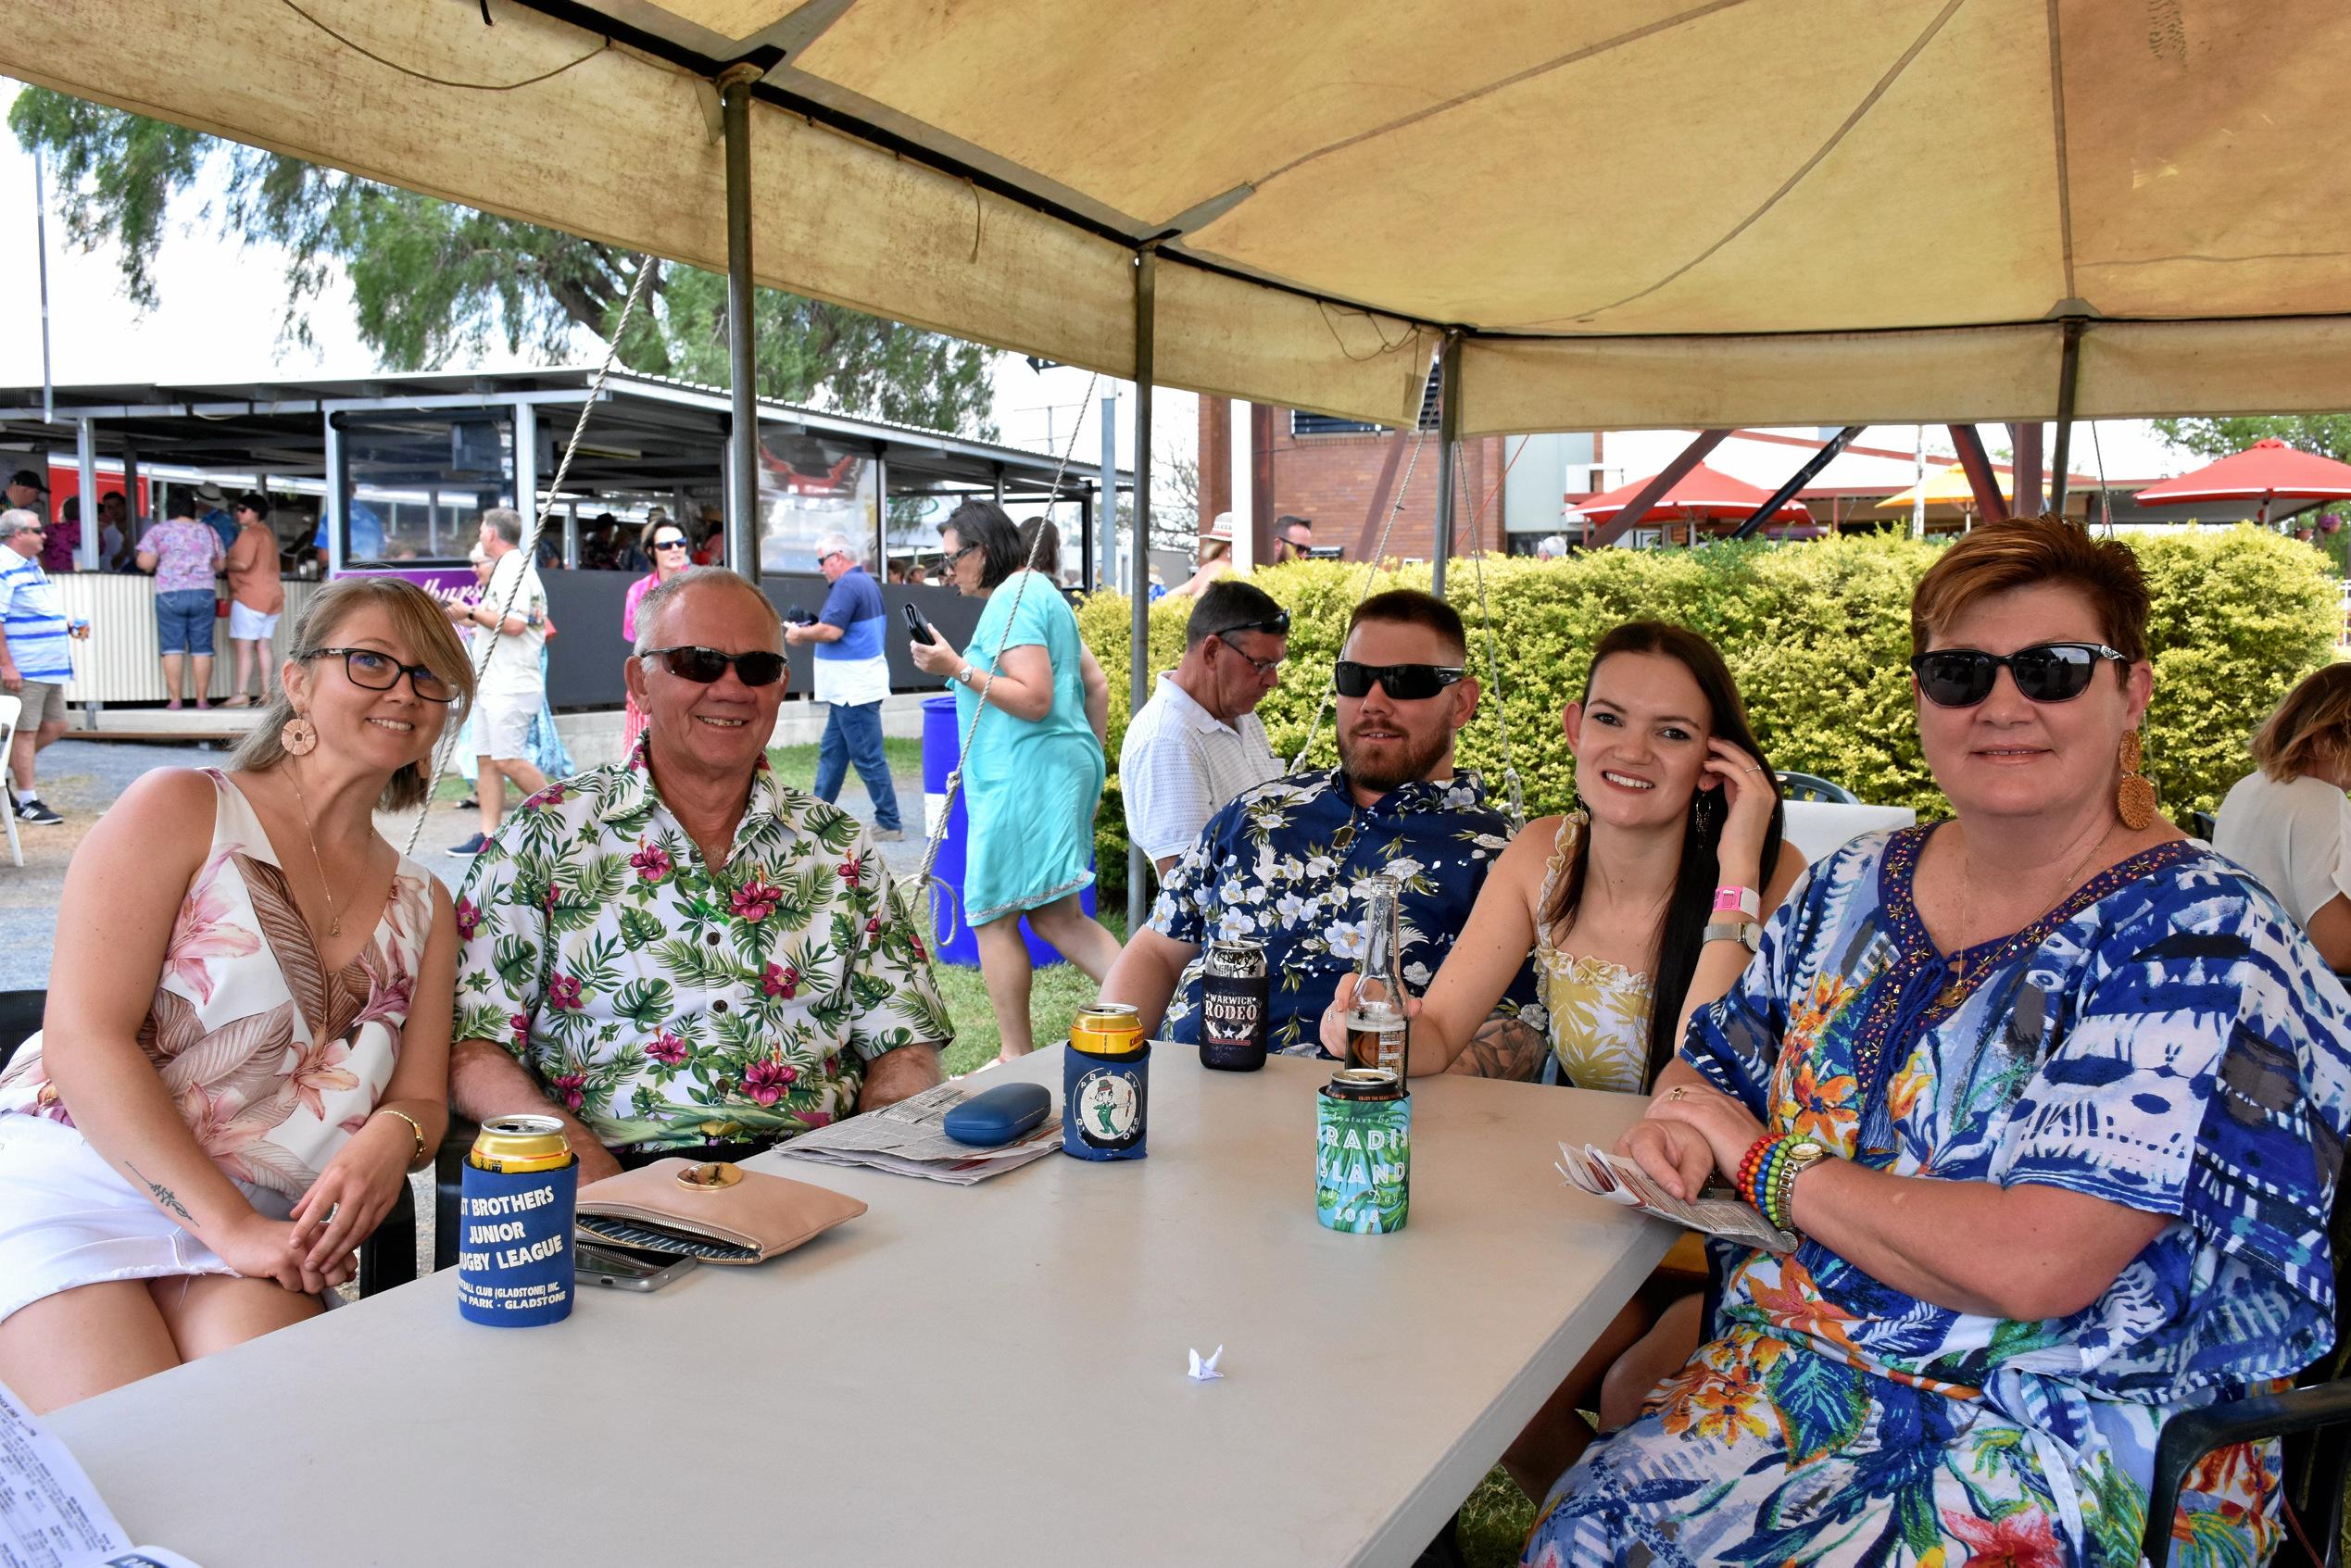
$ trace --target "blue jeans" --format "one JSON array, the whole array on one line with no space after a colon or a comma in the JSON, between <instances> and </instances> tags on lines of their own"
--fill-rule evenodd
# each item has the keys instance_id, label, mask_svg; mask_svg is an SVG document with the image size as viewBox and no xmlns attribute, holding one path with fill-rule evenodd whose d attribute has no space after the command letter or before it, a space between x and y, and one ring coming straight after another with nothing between
<instances>
[{"instance_id":1,"label":"blue jeans","mask_svg":"<svg viewBox=\"0 0 2351 1568\"><path fill-rule=\"evenodd\" d=\"M899 807L884 748L879 701L861 705L830 704L827 722L820 741L814 794L827 803L836 800L849 765L853 764L873 802L875 828L886 831L901 829Z\"/></svg>"}]
</instances>

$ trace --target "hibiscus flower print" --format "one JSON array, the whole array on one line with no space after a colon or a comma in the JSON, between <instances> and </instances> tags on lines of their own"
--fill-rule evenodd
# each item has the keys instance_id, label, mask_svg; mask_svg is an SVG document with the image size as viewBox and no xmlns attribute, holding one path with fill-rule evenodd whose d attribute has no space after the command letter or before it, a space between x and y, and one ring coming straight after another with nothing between
<instances>
[{"instance_id":1,"label":"hibiscus flower print","mask_svg":"<svg viewBox=\"0 0 2351 1568\"><path fill-rule=\"evenodd\" d=\"M667 1068L674 1069L683 1063L688 1055L688 1047L681 1036L667 1031L659 1031L646 1047L647 1057Z\"/></svg>"},{"instance_id":2,"label":"hibiscus flower print","mask_svg":"<svg viewBox=\"0 0 2351 1568\"><path fill-rule=\"evenodd\" d=\"M641 846L629 859L629 864L638 874L641 882L647 885L657 884L669 876L673 869L674 862L668 851L657 845Z\"/></svg>"},{"instance_id":3,"label":"hibiscus flower print","mask_svg":"<svg viewBox=\"0 0 2351 1568\"><path fill-rule=\"evenodd\" d=\"M576 1112L582 1109L585 1098L585 1075L577 1072L552 1075L548 1084L567 1110Z\"/></svg>"},{"instance_id":4,"label":"hibiscus flower print","mask_svg":"<svg viewBox=\"0 0 2351 1568\"><path fill-rule=\"evenodd\" d=\"M177 913L163 968L162 980L179 979L201 1005L211 1002L214 988L210 960L245 957L260 950L260 939L256 932L230 922L230 900L220 885L220 872L229 859L242 850L241 845L225 845L212 855L193 883Z\"/></svg>"},{"instance_id":5,"label":"hibiscus flower print","mask_svg":"<svg viewBox=\"0 0 2351 1568\"><path fill-rule=\"evenodd\" d=\"M528 1047L531 1034L531 1020L527 1014L517 1013L509 1016L508 1022L515 1047L520 1050Z\"/></svg>"},{"instance_id":6,"label":"hibiscus flower print","mask_svg":"<svg viewBox=\"0 0 2351 1568\"><path fill-rule=\"evenodd\" d=\"M563 784L560 781L548 784L544 789L523 803L523 810L548 809L560 805L566 797Z\"/></svg>"},{"instance_id":7,"label":"hibiscus flower print","mask_svg":"<svg viewBox=\"0 0 2351 1568\"><path fill-rule=\"evenodd\" d=\"M756 879L735 890L730 897L730 907L735 917L755 924L771 915L781 899L781 891L763 880Z\"/></svg>"},{"instance_id":8,"label":"hibiscus flower print","mask_svg":"<svg viewBox=\"0 0 2351 1568\"><path fill-rule=\"evenodd\" d=\"M864 868L861 859L851 854L836 868L844 883L853 886L858 884Z\"/></svg>"},{"instance_id":9,"label":"hibiscus flower print","mask_svg":"<svg viewBox=\"0 0 2351 1568\"><path fill-rule=\"evenodd\" d=\"M752 1063L745 1074L742 1090L746 1097L763 1106L773 1106L798 1078L798 1070L779 1058L770 1058Z\"/></svg>"},{"instance_id":10,"label":"hibiscus flower print","mask_svg":"<svg viewBox=\"0 0 2351 1568\"><path fill-rule=\"evenodd\" d=\"M798 971L791 966L771 963L765 966L761 986L765 995L788 1000L795 997L801 978Z\"/></svg>"},{"instance_id":11,"label":"hibiscus flower print","mask_svg":"<svg viewBox=\"0 0 2351 1568\"><path fill-rule=\"evenodd\" d=\"M2051 1518L2038 1508L2027 1508L1996 1520L1983 1520L1950 1508L1940 1511L1944 1527L1969 1549L1962 1568L2056 1568L2071 1560L2071 1553L2057 1543Z\"/></svg>"},{"instance_id":12,"label":"hibiscus flower print","mask_svg":"<svg viewBox=\"0 0 2351 1568\"><path fill-rule=\"evenodd\" d=\"M458 935L461 941L471 941L479 930L482 922L482 910L468 898L460 897L455 901L454 911Z\"/></svg>"},{"instance_id":13,"label":"hibiscus flower print","mask_svg":"<svg viewBox=\"0 0 2351 1568\"><path fill-rule=\"evenodd\" d=\"M580 1010L584 1004L584 987L579 978L557 974L548 981L547 997L549 1004L559 1010Z\"/></svg>"}]
</instances>

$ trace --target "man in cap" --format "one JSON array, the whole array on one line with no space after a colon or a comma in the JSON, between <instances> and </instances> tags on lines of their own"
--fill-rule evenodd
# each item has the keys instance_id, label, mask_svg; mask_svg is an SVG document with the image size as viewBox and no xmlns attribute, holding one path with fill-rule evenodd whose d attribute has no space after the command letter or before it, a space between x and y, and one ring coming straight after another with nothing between
<instances>
[{"instance_id":1,"label":"man in cap","mask_svg":"<svg viewBox=\"0 0 2351 1568\"><path fill-rule=\"evenodd\" d=\"M196 487L195 495L198 519L220 537L224 556L235 544L238 526L230 508L230 498L220 483L206 480Z\"/></svg>"},{"instance_id":2,"label":"man in cap","mask_svg":"<svg viewBox=\"0 0 2351 1568\"><path fill-rule=\"evenodd\" d=\"M21 697L22 705L9 756L15 788L14 810L19 822L51 826L65 820L40 800L34 786L35 754L63 734L67 725L64 686L71 675L68 638L86 636L87 627L72 628L59 604L57 591L40 561L44 529L42 518L34 510L13 508L0 511L0 693Z\"/></svg>"}]
</instances>

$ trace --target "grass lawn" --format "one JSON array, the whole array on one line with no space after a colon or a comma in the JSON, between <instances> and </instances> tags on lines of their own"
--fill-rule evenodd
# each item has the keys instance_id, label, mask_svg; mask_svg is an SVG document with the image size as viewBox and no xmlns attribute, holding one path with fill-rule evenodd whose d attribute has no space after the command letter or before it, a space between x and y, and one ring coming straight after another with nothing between
<instances>
[{"instance_id":1,"label":"grass lawn","mask_svg":"<svg viewBox=\"0 0 2351 1568\"><path fill-rule=\"evenodd\" d=\"M936 963L932 972L958 1035L942 1057L949 1074L962 1074L984 1066L999 1053L1000 1037L980 970L975 966ZM1096 997L1098 986L1074 965L1063 962L1034 971L1030 1012L1033 1038L1040 1048L1064 1040L1075 1013ZM1103 910L1102 922L1123 941L1125 935L1124 910Z\"/></svg>"},{"instance_id":2,"label":"grass lawn","mask_svg":"<svg viewBox=\"0 0 2351 1568\"><path fill-rule=\"evenodd\" d=\"M766 754L779 784L804 791L812 789L815 776L818 747L813 744L791 746L771 747ZM895 777L922 776L922 744L919 739L885 737L884 746L887 765ZM853 780L856 775L852 768L848 775ZM919 810L914 813L919 827Z\"/></svg>"}]
</instances>

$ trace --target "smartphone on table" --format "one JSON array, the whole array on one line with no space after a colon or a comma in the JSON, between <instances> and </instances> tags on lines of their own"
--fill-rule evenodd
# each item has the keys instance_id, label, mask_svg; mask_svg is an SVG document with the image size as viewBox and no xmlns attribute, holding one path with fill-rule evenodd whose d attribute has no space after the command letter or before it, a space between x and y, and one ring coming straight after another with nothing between
<instances>
[{"instance_id":1,"label":"smartphone on table","mask_svg":"<svg viewBox=\"0 0 2351 1568\"><path fill-rule=\"evenodd\" d=\"M698 1261L693 1257L617 1246L609 1243L579 1241L575 1247L575 1275L579 1281L641 1292L651 1292L674 1282Z\"/></svg>"},{"instance_id":2,"label":"smartphone on table","mask_svg":"<svg viewBox=\"0 0 2351 1568\"><path fill-rule=\"evenodd\" d=\"M912 604L909 603L901 605L904 619L911 633L917 642L936 644L940 641L935 631Z\"/></svg>"}]
</instances>

